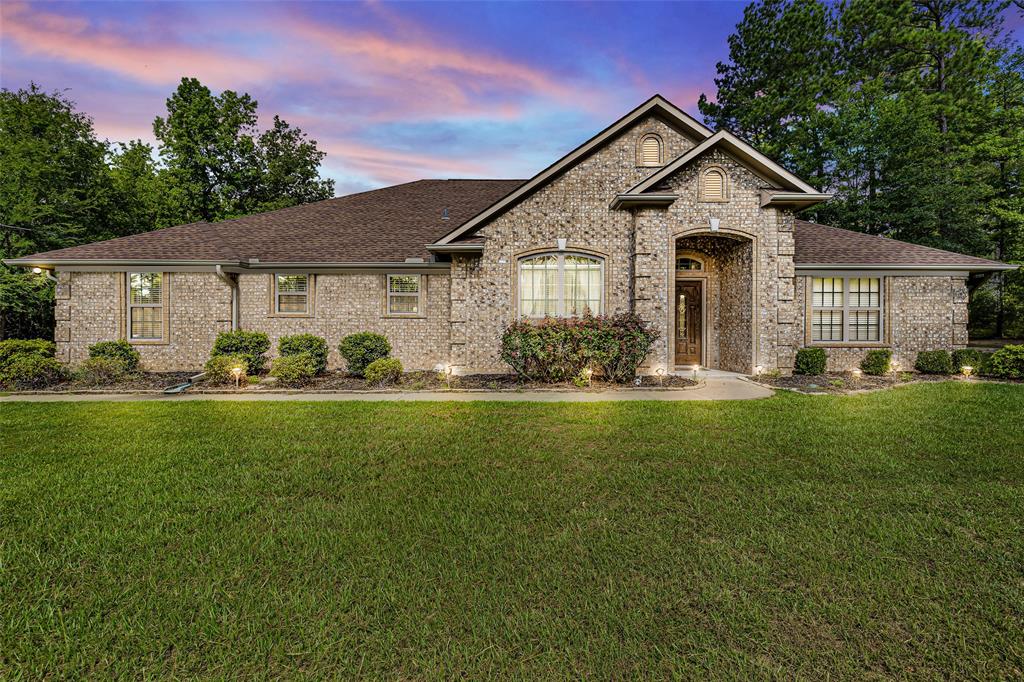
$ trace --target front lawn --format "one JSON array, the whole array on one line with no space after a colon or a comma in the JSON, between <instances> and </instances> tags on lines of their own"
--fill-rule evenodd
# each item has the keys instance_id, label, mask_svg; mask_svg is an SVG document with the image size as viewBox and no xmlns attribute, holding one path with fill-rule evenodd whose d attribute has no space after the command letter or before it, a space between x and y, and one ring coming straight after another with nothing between
<instances>
[{"instance_id":1,"label":"front lawn","mask_svg":"<svg viewBox=\"0 0 1024 682\"><path fill-rule=\"evenodd\" d=\"M1024 667L1024 386L946 382L845 397L782 394L765 401L592 404L283 402L85 403L0 403L0 678L155 676L205 677L520 678L810 677L1021 677Z\"/></svg>"}]
</instances>

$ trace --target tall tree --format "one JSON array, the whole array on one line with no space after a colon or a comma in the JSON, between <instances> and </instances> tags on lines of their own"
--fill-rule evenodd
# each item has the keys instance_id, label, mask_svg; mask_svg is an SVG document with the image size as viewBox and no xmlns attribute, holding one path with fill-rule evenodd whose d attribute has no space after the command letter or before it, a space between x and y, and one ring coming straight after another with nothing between
<instances>
[{"instance_id":1,"label":"tall tree","mask_svg":"<svg viewBox=\"0 0 1024 682\"><path fill-rule=\"evenodd\" d=\"M317 150L316 142L275 116L273 128L261 134L257 131L258 103L248 95L226 90L217 96L195 78L183 78L177 89L167 101L167 116L155 119L154 132L160 143L160 155L169 176L169 182L177 191L179 222L212 221L333 196L333 181L319 179L319 165L324 155Z\"/></svg>"}]
</instances>

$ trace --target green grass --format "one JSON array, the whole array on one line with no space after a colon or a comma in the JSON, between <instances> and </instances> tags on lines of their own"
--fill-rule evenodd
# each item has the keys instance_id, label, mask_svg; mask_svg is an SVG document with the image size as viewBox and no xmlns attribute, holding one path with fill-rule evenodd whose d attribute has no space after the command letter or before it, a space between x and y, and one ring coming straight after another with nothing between
<instances>
[{"instance_id":1,"label":"green grass","mask_svg":"<svg viewBox=\"0 0 1024 682\"><path fill-rule=\"evenodd\" d=\"M0 404L0 678L152 676L434 678L707 678L1021 677L1024 666L1024 386L949 382L848 397L781 396L754 402L593 404L236 402Z\"/></svg>"}]
</instances>

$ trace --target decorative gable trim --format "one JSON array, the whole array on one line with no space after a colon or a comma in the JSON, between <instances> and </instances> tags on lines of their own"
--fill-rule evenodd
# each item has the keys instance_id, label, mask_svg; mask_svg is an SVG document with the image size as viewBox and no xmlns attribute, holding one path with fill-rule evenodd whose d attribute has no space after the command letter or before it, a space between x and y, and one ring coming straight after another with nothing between
<instances>
[{"instance_id":1,"label":"decorative gable trim","mask_svg":"<svg viewBox=\"0 0 1024 682\"><path fill-rule=\"evenodd\" d=\"M433 244L427 245L428 250L437 251L438 247L448 244L502 214L625 131L641 118L649 114L658 113L699 139L704 140L712 137L712 131L659 95L655 95L635 109L536 175L522 186L461 225Z\"/></svg>"}]
</instances>

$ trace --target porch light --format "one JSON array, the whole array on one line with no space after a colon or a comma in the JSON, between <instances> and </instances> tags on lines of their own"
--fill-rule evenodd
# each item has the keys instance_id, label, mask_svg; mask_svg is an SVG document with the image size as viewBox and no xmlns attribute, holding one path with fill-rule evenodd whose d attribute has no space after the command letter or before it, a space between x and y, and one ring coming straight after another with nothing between
<instances>
[{"instance_id":1,"label":"porch light","mask_svg":"<svg viewBox=\"0 0 1024 682\"><path fill-rule=\"evenodd\" d=\"M711 232L718 232L720 224L720 219L716 217L709 217L709 224Z\"/></svg>"},{"instance_id":2,"label":"porch light","mask_svg":"<svg viewBox=\"0 0 1024 682\"><path fill-rule=\"evenodd\" d=\"M965 365L966 366L962 366L961 370L965 377L969 378L972 374L973 372L973 368L974 367Z\"/></svg>"}]
</instances>

